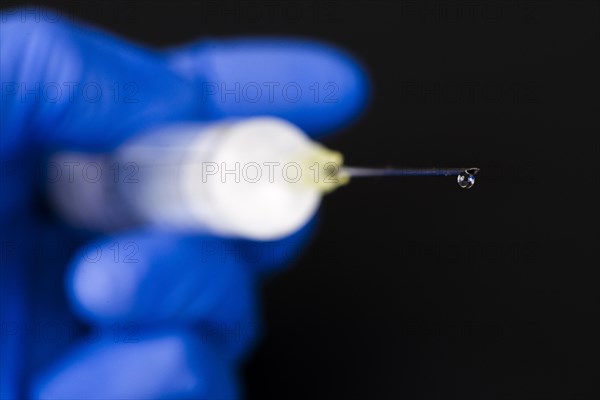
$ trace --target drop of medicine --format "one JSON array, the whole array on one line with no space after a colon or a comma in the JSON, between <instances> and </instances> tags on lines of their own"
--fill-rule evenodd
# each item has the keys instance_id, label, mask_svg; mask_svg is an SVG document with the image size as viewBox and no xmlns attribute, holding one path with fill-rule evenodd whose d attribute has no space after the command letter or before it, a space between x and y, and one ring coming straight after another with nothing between
<instances>
[{"instance_id":1,"label":"drop of medicine","mask_svg":"<svg viewBox=\"0 0 600 400\"><path fill-rule=\"evenodd\" d=\"M475 182L475 176L472 174L467 170L466 172L460 173L457 177L457 182L460 187L464 189L468 189L474 186Z\"/></svg>"}]
</instances>

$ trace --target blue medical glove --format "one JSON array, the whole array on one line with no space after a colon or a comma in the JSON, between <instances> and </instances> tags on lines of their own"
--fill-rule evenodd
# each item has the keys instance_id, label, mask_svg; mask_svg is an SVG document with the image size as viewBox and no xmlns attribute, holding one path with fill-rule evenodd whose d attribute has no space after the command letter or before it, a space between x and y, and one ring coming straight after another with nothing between
<instances>
[{"instance_id":1,"label":"blue medical glove","mask_svg":"<svg viewBox=\"0 0 600 400\"><path fill-rule=\"evenodd\" d=\"M2 221L0 397L64 399L236 398L241 396L236 370L258 332L259 318L256 301L257 278L291 261L309 236L313 223L285 240L261 243L204 236L190 236L145 229L98 237L65 226L49 217L40 203L40 169L45 155L58 150L109 151L129 138L159 124L183 120L214 120L231 116L274 115L290 120L315 137L336 129L351 121L366 104L368 84L361 70L352 59L332 47L309 41L276 39L206 41L166 51L157 51L134 45L95 28L65 20L55 13L53 19L17 9L1 12L0 41L2 194L0 200L0 217Z\"/></svg>"}]
</instances>

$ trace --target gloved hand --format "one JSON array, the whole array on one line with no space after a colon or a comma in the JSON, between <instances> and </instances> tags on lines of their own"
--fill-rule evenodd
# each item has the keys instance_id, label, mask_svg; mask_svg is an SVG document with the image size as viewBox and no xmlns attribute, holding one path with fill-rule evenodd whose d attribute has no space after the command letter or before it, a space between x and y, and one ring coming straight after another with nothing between
<instances>
[{"instance_id":1,"label":"gloved hand","mask_svg":"<svg viewBox=\"0 0 600 400\"><path fill-rule=\"evenodd\" d=\"M349 122L366 105L367 80L355 62L339 51L319 43L298 40L262 39L206 41L164 51L145 49L91 27L67 21L55 12L50 19L18 9L2 11L0 34L0 74L2 86L1 136L2 188L0 215L2 221L0 398L38 398L65 399L236 398L242 396L236 372L241 360L256 339L259 315L256 302L256 285L261 274L288 264L309 235L312 223L291 237L275 242L252 243L241 240L202 236L191 237L153 230L138 230L99 238L67 227L50 217L39 200L43 186L40 171L45 155L60 150L109 151L132 136L164 122L183 120L213 120L231 116L274 115L291 121L316 138Z\"/></svg>"}]
</instances>

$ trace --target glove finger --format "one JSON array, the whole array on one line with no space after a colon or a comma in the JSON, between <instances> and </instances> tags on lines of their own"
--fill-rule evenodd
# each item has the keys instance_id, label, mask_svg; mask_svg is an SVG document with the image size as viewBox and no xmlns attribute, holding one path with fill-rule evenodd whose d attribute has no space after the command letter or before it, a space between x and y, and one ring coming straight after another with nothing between
<instances>
[{"instance_id":1,"label":"glove finger","mask_svg":"<svg viewBox=\"0 0 600 400\"><path fill-rule=\"evenodd\" d=\"M33 141L48 147L102 150L112 148L134 134L160 123L184 119L211 120L229 116L245 116L261 114L277 115L296 123L310 133L318 134L335 129L354 118L366 103L368 85L363 71L353 59L332 47L310 41L263 39L225 41L191 45L165 55L133 44L101 30L79 23L23 20L18 10L4 12L0 28L0 73L3 78L3 110L1 123L3 132L8 132L3 138L2 155L14 153ZM219 95L209 95L215 84L219 87ZM260 98L251 92L258 87L262 90ZM233 87L234 95L225 94Z\"/></svg>"},{"instance_id":2,"label":"glove finger","mask_svg":"<svg viewBox=\"0 0 600 400\"><path fill-rule=\"evenodd\" d=\"M81 316L95 322L109 322L117 320L134 321L142 323L183 322L206 320L234 323L255 312L256 273L265 273L288 265L300 254L316 225L314 220L294 234L279 241L254 242L206 236L190 236L163 231L147 230L125 233L109 237L83 247L75 257L67 275L67 291L72 305Z\"/></svg>"},{"instance_id":3,"label":"glove finger","mask_svg":"<svg viewBox=\"0 0 600 400\"><path fill-rule=\"evenodd\" d=\"M3 105L2 120L3 142L2 151L10 154L36 143L46 147L100 150L112 148L139 131L165 121L207 117L195 98L194 90L186 81L168 68L163 57L149 50L92 27L63 20L57 22L22 19L18 9L4 12L0 28L0 71L3 81Z\"/></svg>"},{"instance_id":4,"label":"glove finger","mask_svg":"<svg viewBox=\"0 0 600 400\"><path fill-rule=\"evenodd\" d=\"M67 279L67 289L70 301L80 316L87 320L98 323L109 323L117 321L133 322L142 324L191 323L201 320L229 324L233 324L248 319L253 320L256 312L255 277L238 256L228 249L226 241L211 237L193 237L151 230L121 234L106 238L86 246L79 252L70 268ZM211 257L216 246L224 253L219 257Z\"/></svg>"},{"instance_id":5,"label":"glove finger","mask_svg":"<svg viewBox=\"0 0 600 400\"><path fill-rule=\"evenodd\" d=\"M211 109L214 116L223 117L231 116L242 117L265 114L278 116L293 122L315 137L337 129L356 119L367 103L369 86L365 72L358 62L340 49L315 41L279 38L240 39L204 41L176 49L171 54L171 66L191 81L195 81L199 91L201 103Z\"/></svg>"},{"instance_id":6,"label":"glove finger","mask_svg":"<svg viewBox=\"0 0 600 400\"><path fill-rule=\"evenodd\" d=\"M130 337L125 341L116 340L112 335L105 335L95 342L88 342L79 345L38 376L30 387L30 399L157 399L161 398L234 399L239 397L235 368L215 351L210 345L187 332L179 330L170 330Z\"/></svg>"},{"instance_id":7,"label":"glove finger","mask_svg":"<svg viewBox=\"0 0 600 400\"><path fill-rule=\"evenodd\" d=\"M81 318L95 324L108 324L118 322L151 325L181 324L199 327L203 333L217 339L232 357L240 357L257 341L260 320L257 297L257 271L264 272L289 264L299 253L315 223L311 223L295 235L277 242L250 242L206 236L190 236L160 231L140 231L121 234L84 246L72 262L67 275L67 292L72 307Z\"/></svg>"}]
</instances>

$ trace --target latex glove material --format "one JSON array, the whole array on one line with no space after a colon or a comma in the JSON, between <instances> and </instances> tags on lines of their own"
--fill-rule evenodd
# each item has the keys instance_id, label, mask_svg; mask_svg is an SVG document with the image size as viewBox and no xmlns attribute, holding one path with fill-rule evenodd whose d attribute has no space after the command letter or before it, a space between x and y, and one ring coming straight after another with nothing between
<instances>
[{"instance_id":1,"label":"latex glove material","mask_svg":"<svg viewBox=\"0 0 600 400\"><path fill-rule=\"evenodd\" d=\"M60 150L108 151L139 132L163 123L182 120L213 120L232 116L273 115L288 119L316 137L350 122L366 104L368 86L363 72L350 57L331 47L310 41L275 39L248 39L202 42L163 52L140 47L93 27L62 21L38 21L25 10L3 10L0 28L0 74L2 82L1 136L2 190L0 209L3 248L0 285L2 330L0 376L0 398L122 398L237 398L242 394L236 372L240 361L257 338L259 318L256 296L258 276L290 263L310 234L313 223L291 237L278 242L256 243L212 237L186 237L166 232L143 230L98 238L70 229L51 219L39 208L40 169L45 153ZM219 91L238 87L252 89L253 84L263 85L264 91L258 102L247 92L239 101ZM334 97L318 99L309 88L316 83L322 86L333 83ZM76 327L67 334L55 327ZM302 88L301 96L294 95L293 86ZM261 256L244 256L246 248ZM287 84L289 89L285 97L280 90ZM268 96L269 87L274 88L275 96Z\"/></svg>"}]
</instances>

